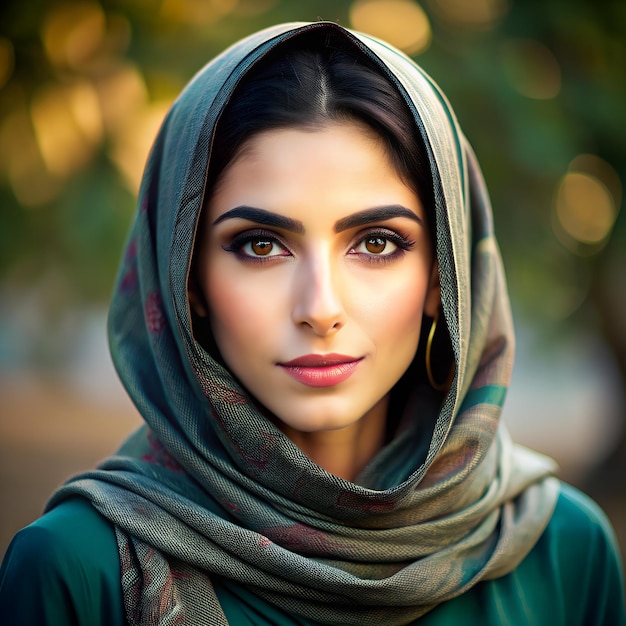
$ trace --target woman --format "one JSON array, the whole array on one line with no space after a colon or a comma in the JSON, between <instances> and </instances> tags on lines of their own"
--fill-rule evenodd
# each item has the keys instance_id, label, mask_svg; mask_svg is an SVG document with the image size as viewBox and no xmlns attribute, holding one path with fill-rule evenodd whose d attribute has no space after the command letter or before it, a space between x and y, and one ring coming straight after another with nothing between
<instances>
[{"instance_id":1,"label":"woman","mask_svg":"<svg viewBox=\"0 0 626 626\"><path fill-rule=\"evenodd\" d=\"M147 424L96 470L72 479L53 496L45 516L17 535L4 560L0 596L10 624L550 624L624 624L621 572L614 537L605 517L585 496L555 480L552 461L511 444L499 420L512 362L512 332L507 297L487 197L476 161L442 93L409 59L383 43L325 22L277 26L237 43L198 74L173 106L155 142L143 180L140 203L110 311L110 346L120 376Z\"/></svg>"}]
</instances>

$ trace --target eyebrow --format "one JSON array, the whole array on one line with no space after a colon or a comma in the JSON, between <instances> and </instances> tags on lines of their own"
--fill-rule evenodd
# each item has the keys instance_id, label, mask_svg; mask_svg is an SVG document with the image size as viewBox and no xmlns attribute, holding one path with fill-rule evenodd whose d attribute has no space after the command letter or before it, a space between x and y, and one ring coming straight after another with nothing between
<instances>
[{"instance_id":1,"label":"eyebrow","mask_svg":"<svg viewBox=\"0 0 626 626\"><path fill-rule=\"evenodd\" d=\"M423 220L415 213L409 209L401 205L389 205L370 208L355 213L339 220L335 223L334 228L335 232L339 233L341 231L375 222L388 220L394 218L401 217L408 218L423 225Z\"/></svg>"},{"instance_id":2,"label":"eyebrow","mask_svg":"<svg viewBox=\"0 0 626 626\"><path fill-rule=\"evenodd\" d=\"M302 235L306 229L301 221L290 218L259 208L242 205L229 210L218 217L212 224L215 225L226 220L238 218L265 225L282 229ZM398 217L408 218L423 225L423 220L411 210L401 205L389 205L370 208L358 212L336 221L334 225L334 231L338 233L348 229Z\"/></svg>"},{"instance_id":3,"label":"eyebrow","mask_svg":"<svg viewBox=\"0 0 626 626\"><path fill-rule=\"evenodd\" d=\"M304 225L300 221L289 218L263 209L242 205L225 212L216 219L213 223L213 226L227 219L241 218L253 222L282 229L300 234L304 233Z\"/></svg>"}]
</instances>

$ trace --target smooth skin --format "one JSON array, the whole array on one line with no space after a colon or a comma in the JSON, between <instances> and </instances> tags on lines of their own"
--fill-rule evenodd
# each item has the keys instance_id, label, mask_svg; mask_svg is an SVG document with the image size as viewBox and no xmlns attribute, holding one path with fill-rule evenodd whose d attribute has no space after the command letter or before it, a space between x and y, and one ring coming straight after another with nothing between
<instances>
[{"instance_id":1,"label":"smooth skin","mask_svg":"<svg viewBox=\"0 0 626 626\"><path fill-rule=\"evenodd\" d=\"M399 177L379 137L366 126L354 122L329 124L313 129L290 128L267 131L252 137L222 174L206 206L199 241L196 279L201 296L190 294L192 306L209 318L215 341L226 364L280 428L313 461L335 475L352 480L383 445L389 392L411 363L417 349L423 314L435 317L440 303L439 279L424 208L417 194ZM337 377L337 368L320 368L314 385L293 373L301 370L284 365L305 355L345 355L351 363L343 368L350 375ZM203 310L198 301L209 302L209 311Z\"/></svg>"}]
</instances>

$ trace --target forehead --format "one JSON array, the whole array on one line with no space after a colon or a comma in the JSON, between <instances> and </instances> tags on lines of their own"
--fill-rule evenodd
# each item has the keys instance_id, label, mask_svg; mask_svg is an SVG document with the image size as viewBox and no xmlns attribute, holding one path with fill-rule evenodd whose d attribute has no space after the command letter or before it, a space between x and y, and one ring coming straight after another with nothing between
<instances>
[{"instance_id":1,"label":"forehead","mask_svg":"<svg viewBox=\"0 0 626 626\"><path fill-rule=\"evenodd\" d=\"M322 213L332 213L332 218L371 206L387 204L403 204L417 208L416 196L403 181L387 154L383 141L366 125L351 122L330 124L314 128L288 128L266 131L252 137L225 170L209 198L208 209L214 219L224 212L238 205L249 205L288 214L298 213L301 220Z\"/></svg>"}]
</instances>

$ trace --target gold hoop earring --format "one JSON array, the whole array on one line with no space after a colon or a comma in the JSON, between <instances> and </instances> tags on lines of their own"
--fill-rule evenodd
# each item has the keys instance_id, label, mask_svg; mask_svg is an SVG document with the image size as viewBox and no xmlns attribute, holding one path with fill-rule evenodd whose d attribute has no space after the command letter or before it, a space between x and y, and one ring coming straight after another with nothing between
<instances>
[{"instance_id":1,"label":"gold hoop earring","mask_svg":"<svg viewBox=\"0 0 626 626\"><path fill-rule=\"evenodd\" d=\"M453 365L445 382L439 383L435 380L431 363L432 345L437 325L438 319L436 316L432 321L427 340L425 354L425 364L427 377L430 384L436 391L446 391L449 389L454 373L454 365Z\"/></svg>"}]
</instances>

